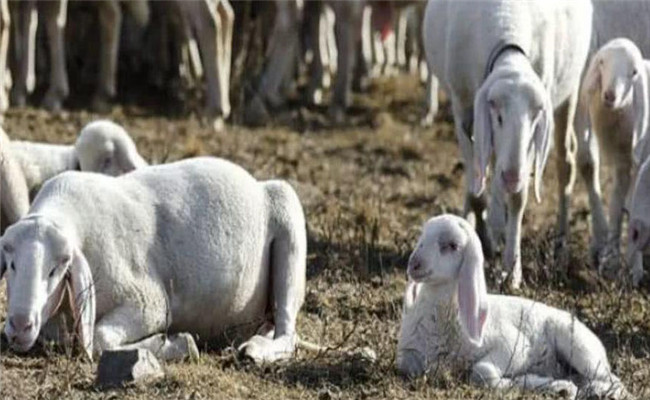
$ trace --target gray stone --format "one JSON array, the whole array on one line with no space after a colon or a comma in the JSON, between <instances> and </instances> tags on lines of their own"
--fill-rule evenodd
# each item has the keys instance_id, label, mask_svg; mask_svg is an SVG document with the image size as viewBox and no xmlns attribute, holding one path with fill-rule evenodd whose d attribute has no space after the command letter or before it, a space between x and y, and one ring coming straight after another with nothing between
<instances>
[{"instance_id":1,"label":"gray stone","mask_svg":"<svg viewBox=\"0 0 650 400\"><path fill-rule=\"evenodd\" d=\"M164 371L157 359L149 350L143 349L135 349L133 350L124 350L104 351L99 361L95 384L98 388L103 390L122 386L146 380L152 380L164 377Z\"/></svg>"}]
</instances>

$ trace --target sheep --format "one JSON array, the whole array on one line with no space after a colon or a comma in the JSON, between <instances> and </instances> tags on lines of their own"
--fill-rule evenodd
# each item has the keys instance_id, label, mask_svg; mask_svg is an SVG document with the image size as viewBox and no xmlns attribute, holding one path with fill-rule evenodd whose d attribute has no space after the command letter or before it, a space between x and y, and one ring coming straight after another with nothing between
<instances>
[{"instance_id":1,"label":"sheep","mask_svg":"<svg viewBox=\"0 0 650 400\"><path fill-rule=\"evenodd\" d=\"M259 182L241 167L222 159L203 157L139 169L119 177L73 171L66 172L46 182L26 216L9 228L0 240L1 272L7 273L8 317L5 332L14 350L25 351L32 347L42 327L54 313L66 291L70 290L81 345L88 356L98 355L108 349L147 348L164 360L196 355L196 345L189 333L210 341L227 333L229 339L247 338L261 324L260 333L249 338L240 348L244 354L256 361L268 362L291 357L297 341L295 323L305 295L306 225L300 201L289 184L279 180Z\"/></svg>"},{"instance_id":2,"label":"sheep","mask_svg":"<svg viewBox=\"0 0 650 400\"><path fill-rule=\"evenodd\" d=\"M28 212L29 204L29 197L27 188L24 184L23 177L18 164L14 158L9 148L9 139L3 129L0 127L0 233L4 231L4 227L12 224Z\"/></svg>"},{"instance_id":3,"label":"sheep","mask_svg":"<svg viewBox=\"0 0 650 400\"><path fill-rule=\"evenodd\" d=\"M97 120L86 125L81 131L75 145L61 145L20 141L11 141L11 151L14 157L21 167L25 182L32 199L46 180L64 171L78 169L112 175L119 175L147 165L146 161L139 155L134 143L126 131L120 126L108 120Z\"/></svg>"},{"instance_id":4,"label":"sheep","mask_svg":"<svg viewBox=\"0 0 650 400\"><path fill-rule=\"evenodd\" d=\"M650 254L650 213L649 205L650 193L647 192L650 190L650 159L646 158L644 162L638 171L630 203L629 215L628 238L626 253L626 260L630 270L631 279L634 286L638 286L644 274L643 257Z\"/></svg>"},{"instance_id":5,"label":"sheep","mask_svg":"<svg viewBox=\"0 0 650 400\"><path fill-rule=\"evenodd\" d=\"M618 266L616 248L609 243L610 233L602 206L598 167L599 161L598 143L595 135L589 134L588 109L580 104L574 121L577 143L577 158L578 170L585 181L588 190L591 215L591 255L593 260L602 272L615 272ZM650 3L643 1L621 1L593 0L593 14L592 37L590 49L591 57L610 41L616 38L628 38L638 47L642 54L650 54L650 19L642 17L650 14ZM587 72L588 68L584 68L583 75ZM629 153L629 150L623 152Z\"/></svg>"},{"instance_id":6,"label":"sheep","mask_svg":"<svg viewBox=\"0 0 650 400\"><path fill-rule=\"evenodd\" d=\"M424 374L431 368L438 367L464 371L469 368L471 381L477 384L499 389L516 388L568 394L574 399L579 389L562 368L562 362L574 369L585 392L599 396L607 395L611 398L623 398L628 395L619 378L612 373L604 347L596 335L583 324L567 312L521 297L487 294L483 269L484 259L480 240L470 224L460 217L447 214L432 218L424 224L422 233L408 261L409 282L406 289L397 354L397 368L401 373L412 377Z\"/></svg>"},{"instance_id":7,"label":"sheep","mask_svg":"<svg viewBox=\"0 0 650 400\"><path fill-rule=\"evenodd\" d=\"M466 217L472 211L476 219L476 227L487 255L491 256L494 251L492 241L505 235L506 245L503 258L510 285L515 288L520 286L522 278L520 254L521 226L533 161L535 176L534 183L536 200L541 201L541 179L552 142L551 133L554 129L558 151L559 191L558 238L555 256L561 264L567 261L565 243L568 230L568 203L574 173L573 135L568 125L575 113L581 74L589 49L592 7L589 0L562 2L532 1L521 2L501 1L461 2L446 0L430 0L426 8L423 33L429 73L437 78L450 97L456 132L465 165L466 191L464 213ZM488 205L484 193L484 182L493 152L495 156L492 184L492 203L487 222L484 213Z\"/></svg>"},{"instance_id":8,"label":"sheep","mask_svg":"<svg viewBox=\"0 0 650 400\"><path fill-rule=\"evenodd\" d=\"M616 269L618 257L620 253L620 240L626 199L631 189L631 180L637 167L647 156L644 139L648 130L649 106L648 81L650 77L650 61L644 60L638 47L629 39L619 38L610 41L594 54L586 71L580 92L580 102L576 123L577 131L591 137L581 138L582 143L591 143L588 147L588 152L597 153L600 146L604 153L614 164L615 179L609 211L609 229L604 216L603 206L598 185L599 154L591 154L593 161L586 180L592 213L592 227L591 252L601 272L612 273L611 269Z\"/></svg>"}]
</instances>

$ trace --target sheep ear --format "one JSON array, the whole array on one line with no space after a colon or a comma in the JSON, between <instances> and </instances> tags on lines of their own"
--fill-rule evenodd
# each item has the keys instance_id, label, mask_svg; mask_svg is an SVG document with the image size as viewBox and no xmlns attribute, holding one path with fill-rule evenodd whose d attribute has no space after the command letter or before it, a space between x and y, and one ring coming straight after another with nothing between
<instances>
[{"instance_id":1,"label":"sheep ear","mask_svg":"<svg viewBox=\"0 0 650 400\"><path fill-rule=\"evenodd\" d=\"M596 90L600 90L601 84L601 75L599 66L600 60L600 56L595 55L592 59L586 72L583 81L583 89L584 93L589 95L593 94Z\"/></svg>"},{"instance_id":2,"label":"sheep ear","mask_svg":"<svg viewBox=\"0 0 650 400\"><path fill-rule=\"evenodd\" d=\"M144 160L138 153L136 149L121 149L118 159L120 164L120 168L124 174L143 167L148 165Z\"/></svg>"},{"instance_id":3,"label":"sheep ear","mask_svg":"<svg viewBox=\"0 0 650 400\"><path fill-rule=\"evenodd\" d=\"M633 154L634 160L637 165L641 165L644 160L644 156L648 156L644 152L646 146L649 114L648 93L648 79L645 66L642 64L637 77L634 83L634 107L635 115L633 143Z\"/></svg>"},{"instance_id":4,"label":"sheep ear","mask_svg":"<svg viewBox=\"0 0 650 400\"><path fill-rule=\"evenodd\" d=\"M554 119L553 108L550 96L546 93L544 96L544 106L538 119L534 133L535 155L535 169L534 186L535 196L537 203L541 202L542 177L544 168L546 164L550 150L552 139L552 133L554 125Z\"/></svg>"},{"instance_id":5,"label":"sheep ear","mask_svg":"<svg viewBox=\"0 0 650 400\"><path fill-rule=\"evenodd\" d=\"M0 281L3 278L7 268L5 261L4 252L1 248L0 251ZM1 243L1 239L0 241Z\"/></svg>"},{"instance_id":6,"label":"sheep ear","mask_svg":"<svg viewBox=\"0 0 650 400\"><path fill-rule=\"evenodd\" d=\"M483 268L483 257L482 250L479 238L473 230L469 231L466 229L469 239L464 251L463 261L459 273L458 282L459 280L458 293L459 315L463 327L471 342L478 346L482 345L483 333L488 312L487 293Z\"/></svg>"},{"instance_id":7,"label":"sheep ear","mask_svg":"<svg viewBox=\"0 0 650 400\"><path fill-rule=\"evenodd\" d=\"M67 276L68 282L69 298L71 303L70 307L73 312L74 326L80 342L87 356L92 360L95 318L96 303L94 283L85 255L76 247L73 251L72 261Z\"/></svg>"},{"instance_id":8,"label":"sheep ear","mask_svg":"<svg viewBox=\"0 0 650 400\"><path fill-rule=\"evenodd\" d=\"M473 131L474 149L474 167L473 182L471 183L472 191L477 196L481 194L485 188L485 182L488 166L492 152L493 134L490 113L490 105L488 99L488 94L491 80L487 80L476 94L474 105Z\"/></svg>"}]
</instances>

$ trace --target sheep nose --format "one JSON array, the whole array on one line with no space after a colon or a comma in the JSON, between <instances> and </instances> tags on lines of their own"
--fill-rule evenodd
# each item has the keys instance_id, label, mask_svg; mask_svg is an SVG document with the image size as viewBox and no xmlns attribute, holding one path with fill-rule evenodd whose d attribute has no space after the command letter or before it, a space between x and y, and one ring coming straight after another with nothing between
<instances>
[{"instance_id":1,"label":"sheep nose","mask_svg":"<svg viewBox=\"0 0 650 400\"><path fill-rule=\"evenodd\" d=\"M616 99L615 93L611 90L608 90L604 92L603 97L605 103L610 106L614 104Z\"/></svg>"},{"instance_id":2,"label":"sheep nose","mask_svg":"<svg viewBox=\"0 0 650 400\"><path fill-rule=\"evenodd\" d=\"M8 322L13 331L18 334L27 333L33 329L34 325L34 319L28 315L24 314L15 314L10 317Z\"/></svg>"},{"instance_id":3,"label":"sheep nose","mask_svg":"<svg viewBox=\"0 0 650 400\"><path fill-rule=\"evenodd\" d=\"M504 184L507 190L511 192L515 191L519 185L520 181L520 177L519 172L515 169L510 169L512 170L502 171L501 176Z\"/></svg>"}]
</instances>

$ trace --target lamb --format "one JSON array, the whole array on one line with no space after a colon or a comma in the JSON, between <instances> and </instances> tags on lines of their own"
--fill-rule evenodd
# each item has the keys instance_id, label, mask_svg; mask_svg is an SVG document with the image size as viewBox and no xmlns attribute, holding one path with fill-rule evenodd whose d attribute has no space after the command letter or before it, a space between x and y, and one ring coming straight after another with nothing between
<instances>
[{"instance_id":1,"label":"lamb","mask_svg":"<svg viewBox=\"0 0 650 400\"><path fill-rule=\"evenodd\" d=\"M76 317L80 343L90 357L108 349L148 348L164 360L196 355L196 345L190 334L209 340L228 334L228 340L251 337L241 346L244 354L256 361L267 362L291 357L297 341L295 323L305 295L306 229L302 207L294 190L284 181L258 182L242 168L222 159L204 157L144 168L118 177L72 171L66 172L46 182L26 216L9 228L0 240L1 271L7 273L8 294L8 317L5 332L14 349L24 352L32 347L43 327L57 311L57 306L68 291ZM260 335L249 336L260 324L265 327Z\"/></svg>"},{"instance_id":2,"label":"lamb","mask_svg":"<svg viewBox=\"0 0 650 400\"><path fill-rule=\"evenodd\" d=\"M456 132L465 166L467 192L464 209L465 217L473 210L476 226L488 257L494 253L492 240L505 236L506 247L503 256L506 270L510 271L509 280L512 287L519 287L522 279L520 252L521 226L533 161L535 168L535 196L540 202L542 174L552 142L551 134L553 130L558 149L559 190L558 241L556 245L556 258L562 262L566 261L566 237L568 230L568 202L574 174L573 136L567 123L574 118L581 72L585 63L590 44L592 5L588 0L564 2L530 1L522 2L500 1L462 2L446 0L430 0L427 6L423 33L429 72L439 79L451 100ZM492 202L487 222L484 215L487 205L484 190L484 182L493 151L495 156L492 184Z\"/></svg>"},{"instance_id":3,"label":"lamb","mask_svg":"<svg viewBox=\"0 0 650 400\"><path fill-rule=\"evenodd\" d=\"M626 252L626 257L627 263L630 268L631 279L634 286L638 286L644 274L644 270L643 261L644 255L650 255L650 192L650 159L647 158L639 169L630 203L629 215L628 242Z\"/></svg>"},{"instance_id":4,"label":"lamb","mask_svg":"<svg viewBox=\"0 0 650 400\"><path fill-rule=\"evenodd\" d=\"M588 144L587 149L593 162L589 168L583 172L588 188L592 217L592 239L591 250L601 272L611 273L610 269L617 269L625 202L631 189L632 178L638 166L648 156L644 138L648 129L649 105L648 81L650 77L650 61L644 60L638 47L629 39L617 38L607 43L592 57L583 80L581 89L579 110L576 120L577 131L587 136L580 140ZM609 211L609 229L605 220L598 182L599 163L598 147L614 163L615 179Z\"/></svg>"},{"instance_id":5,"label":"lamb","mask_svg":"<svg viewBox=\"0 0 650 400\"><path fill-rule=\"evenodd\" d=\"M46 180L64 171L78 169L112 175L119 175L147 165L146 161L139 155L134 143L126 131L120 126L108 120L98 120L87 124L82 130L74 146L16 141L11 142L11 151L14 157L21 167L25 182L32 199Z\"/></svg>"},{"instance_id":6,"label":"lamb","mask_svg":"<svg viewBox=\"0 0 650 400\"><path fill-rule=\"evenodd\" d=\"M483 268L484 258L479 238L468 222L458 216L442 215L425 222L422 233L408 263L409 282L405 294L400 335L398 344L397 367L404 374L411 376L421 375L433 367L469 370L471 382L499 389L517 388L567 394L574 399L579 389L560 365L562 361L578 372L582 393L610 398L625 398L627 393L619 378L612 373L604 347L595 334L569 313L520 297L487 294Z\"/></svg>"}]
</instances>

